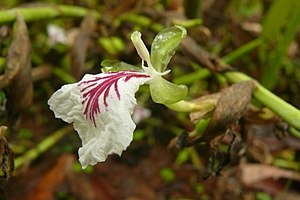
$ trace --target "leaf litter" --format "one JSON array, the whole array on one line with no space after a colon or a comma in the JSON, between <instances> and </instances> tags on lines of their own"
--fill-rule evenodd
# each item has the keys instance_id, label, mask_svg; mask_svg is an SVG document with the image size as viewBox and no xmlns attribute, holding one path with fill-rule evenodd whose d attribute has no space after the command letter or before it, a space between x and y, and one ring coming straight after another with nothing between
<instances>
[{"instance_id":1,"label":"leaf litter","mask_svg":"<svg viewBox=\"0 0 300 200\"><path fill-rule=\"evenodd\" d=\"M14 38L8 52L5 71L4 75L0 76L0 90L7 89L7 99L9 103L7 105L7 112L9 124L11 129L16 130L19 122L21 113L27 109L32 104L33 92L33 85L31 75L31 44L29 38L27 27L23 18L20 14L17 14L16 21L16 25L14 33Z\"/></svg>"},{"instance_id":2,"label":"leaf litter","mask_svg":"<svg viewBox=\"0 0 300 200\"><path fill-rule=\"evenodd\" d=\"M138 130L142 130L142 140L133 142L133 146L128 149L121 158L112 157L106 162L93 168L92 172L76 172L73 168L76 164L73 157L78 141L69 135L42 156L35 162L19 171L9 182L4 182L3 187L8 199L17 199L21 196L15 188L22 188L22 192L27 199L38 199L39 195L45 199L134 199L177 199L181 198L198 199L202 197L209 199L244 199L251 196L254 200L257 191L271 191L271 195L275 196L282 191L299 198L299 173L295 170L271 165L275 158L286 156L282 151L290 149L290 157L285 160L297 161L298 147L299 140L289 136L279 140L272 136L278 121L267 120L257 115L263 111L259 108L255 111L249 105L253 83L249 82L238 84L222 89L212 75L206 81L210 84L202 91L200 101L210 100L215 102L215 109L207 112L191 113L191 122L159 106L150 105L152 116L139 124ZM36 144L42 139L65 124L54 120L52 115L43 107L48 95L63 82L50 69L54 65L60 67L57 56L56 47L42 56L47 62L43 63L44 68L39 74L36 65L31 72L29 63L30 57L30 44L27 31L22 20L18 17L17 25L22 31L14 31L15 37L11 45L6 62L6 69L0 80L0 85L7 95L8 99L7 109L12 110L11 114L18 115L22 113L24 120L20 120L20 127L31 127L34 136L31 140ZM71 58L74 77L79 77L88 70L86 64L89 54L87 50L91 46L101 59L109 55L90 43L91 36L96 38L100 35L99 30L110 35L116 35L126 42L130 33L135 28L142 29L147 42L152 40L154 34L150 27L145 27L137 21L118 21L119 14L132 12L153 17L151 24L157 23L166 25L174 22L174 16L183 17L182 13L174 15L170 13L183 9L181 3L173 3L163 12L156 10L152 7L144 7L148 3L143 1L136 5L130 0L115 4L105 2L104 10L107 17L101 24L90 21L85 27L82 21L81 35L73 47L73 54ZM184 72L191 72L190 63L193 61L211 70L213 74L233 69L220 61L217 56L213 56L205 50L210 49L211 38L204 37L206 41L202 41L197 38L189 37L183 41L180 53L183 59L177 62L176 58L171 61L171 65L182 64ZM195 149L196 154L188 154L181 166L175 163L177 155L167 149L167 142L182 132L189 132L198 120L207 116L211 117L208 128L200 137L192 138L193 146L186 149ZM205 181L201 180L209 164L208 160L211 155L215 155L216 160L212 169L216 167L229 152L232 161L223 166L220 172L221 176L211 177ZM227 34L218 29L224 26L208 15L207 24L216 40ZM160 170L167 168L175 173L174 181L166 183L160 176ZM129 46L125 53L111 56L122 60L136 62L134 55ZM35 91L37 96L33 100L36 106L31 108L36 118L28 110L32 96L32 85L31 74L35 74ZM235 44L244 40L243 35L238 35L232 39ZM226 1L222 1L221 9L228 9ZM17 122L16 118L12 118L12 127L16 127ZM9 134L6 138L13 141L17 137ZM37 24L28 24L29 30L34 29ZM222 17L225 13L215 13L214 17ZM293 181L288 189L284 189L288 181ZM211 13L214 9L206 9L205 14ZM60 155L65 151L71 151L66 155ZM202 168L196 168L196 163L200 164ZM233 134L237 134L236 139L232 140ZM68 26L77 26L69 22ZM216 1L211 5L218 5ZM100 66L93 66L98 70ZM32 40L31 44L38 43ZM5 161L9 167L10 162ZM105 11L105 6L110 9ZM228 148L223 150L224 145Z\"/></svg>"}]
</instances>

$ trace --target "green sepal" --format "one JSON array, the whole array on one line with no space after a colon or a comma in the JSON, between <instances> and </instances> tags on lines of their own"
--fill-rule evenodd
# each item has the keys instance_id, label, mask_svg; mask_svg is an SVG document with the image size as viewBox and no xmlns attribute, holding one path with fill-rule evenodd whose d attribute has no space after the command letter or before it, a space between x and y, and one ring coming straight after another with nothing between
<instances>
[{"instance_id":1,"label":"green sepal","mask_svg":"<svg viewBox=\"0 0 300 200\"><path fill-rule=\"evenodd\" d=\"M166 104L172 104L177 102L180 101L185 98L188 92L188 90L187 86L183 85L177 85L172 83L161 77L158 77L150 83L150 92L152 99L155 103Z\"/></svg>"},{"instance_id":2,"label":"green sepal","mask_svg":"<svg viewBox=\"0 0 300 200\"><path fill-rule=\"evenodd\" d=\"M186 35L186 30L184 27L180 26L174 26L165 29L158 33L155 38L152 44L151 49L151 54L150 56L153 67L159 72L164 72L170 60L173 56L175 52L177 47L181 41Z\"/></svg>"},{"instance_id":3,"label":"green sepal","mask_svg":"<svg viewBox=\"0 0 300 200\"><path fill-rule=\"evenodd\" d=\"M144 71L142 69L137 67L124 62L119 61L115 60L105 60L101 62L101 66L102 66L101 70L103 73L110 72L127 71L135 71L140 72Z\"/></svg>"}]
</instances>

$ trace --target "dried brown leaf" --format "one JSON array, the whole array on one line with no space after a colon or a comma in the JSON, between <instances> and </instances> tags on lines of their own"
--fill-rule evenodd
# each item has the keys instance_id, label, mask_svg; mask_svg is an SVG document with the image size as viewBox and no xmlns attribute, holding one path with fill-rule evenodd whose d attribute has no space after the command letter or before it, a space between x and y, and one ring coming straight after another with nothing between
<instances>
[{"instance_id":1,"label":"dried brown leaf","mask_svg":"<svg viewBox=\"0 0 300 200\"><path fill-rule=\"evenodd\" d=\"M96 20L94 16L91 13L86 16L82 22L80 27L80 31L75 40L71 50L71 56L70 54L71 60L71 67L72 75L78 80L80 79L83 73L85 68L85 64L86 54L89 44L91 38L96 28Z\"/></svg>"},{"instance_id":2,"label":"dried brown leaf","mask_svg":"<svg viewBox=\"0 0 300 200\"><path fill-rule=\"evenodd\" d=\"M220 97L220 93L213 93L215 94L204 95L206 96L201 96L201 97L194 100L191 102L198 103L211 103L216 105ZM209 113L211 113L212 110L199 110L201 111L192 112L189 116L191 121L195 123L196 122L200 119L204 117Z\"/></svg>"},{"instance_id":3,"label":"dried brown leaf","mask_svg":"<svg viewBox=\"0 0 300 200\"><path fill-rule=\"evenodd\" d=\"M266 179L276 179L283 178L290 179L298 181L300 181L300 174L296 172L289 170L284 169L264 164L243 164L239 166L240 176L240 178L243 184L250 186L258 182L262 181Z\"/></svg>"},{"instance_id":4,"label":"dried brown leaf","mask_svg":"<svg viewBox=\"0 0 300 200\"><path fill-rule=\"evenodd\" d=\"M67 179L69 187L70 185L71 193L79 200L94 200L98 199L105 200L113 200L115 199L112 195L107 185L107 182L105 182L98 178L94 176L90 176L86 174L82 173L78 173L74 171L70 170L67 174Z\"/></svg>"},{"instance_id":5,"label":"dried brown leaf","mask_svg":"<svg viewBox=\"0 0 300 200\"><path fill-rule=\"evenodd\" d=\"M247 109L247 107L251 100L252 91L254 87L254 83L249 81L238 83L222 90L220 96L219 100L214 111L209 125L202 137L199 140L204 141L210 140L226 132L226 130L241 118L244 113Z\"/></svg>"},{"instance_id":6,"label":"dried brown leaf","mask_svg":"<svg viewBox=\"0 0 300 200\"><path fill-rule=\"evenodd\" d=\"M254 137L254 138L249 139L247 147L247 154L249 158L256 161L260 163L268 164L272 163L273 159L272 155L270 151L270 146L262 141L263 140Z\"/></svg>"},{"instance_id":7,"label":"dried brown leaf","mask_svg":"<svg viewBox=\"0 0 300 200\"><path fill-rule=\"evenodd\" d=\"M46 64L44 64L33 68L32 71L31 75L32 77L33 82L34 82L44 79L48 78L53 72L53 66Z\"/></svg>"},{"instance_id":8,"label":"dried brown leaf","mask_svg":"<svg viewBox=\"0 0 300 200\"><path fill-rule=\"evenodd\" d=\"M4 76L0 77L0 89L8 88L7 98L8 100L7 106L8 110L8 120L11 127L13 128L18 120L20 113L25 110L30 106L32 102L33 90L33 86L31 76L31 47L27 28L24 20L21 15L17 14L16 27L13 41L9 49Z\"/></svg>"},{"instance_id":9,"label":"dried brown leaf","mask_svg":"<svg viewBox=\"0 0 300 200\"><path fill-rule=\"evenodd\" d=\"M2 126L0 128L0 163L2 174L0 175L0 179L8 180L12 174L14 169L14 157L13 152L10 148L7 141L4 136L4 133L8 127Z\"/></svg>"},{"instance_id":10,"label":"dried brown leaf","mask_svg":"<svg viewBox=\"0 0 300 200\"><path fill-rule=\"evenodd\" d=\"M29 41L28 40L28 34L26 25L22 17L18 14L17 15L16 28L14 38L8 52L6 66L4 75L0 76L0 90L2 90L10 85L18 74L20 73L26 64L27 58L25 53L29 51L30 51L30 46L28 46Z\"/></svg>"},{"instance_id":11,"label":"dried brown leaf","mask_svg":"<svg viewBox=\"0 0 300 200\"><path fill-rule=\"evenodd\" d=\"M180 44L185 54L189 54L188 55L193 58L202 65L213 71L214 67L214 65L211 61L210 58L210 54L203 49L199 46L197 44L195 40L190 37L187 36L186 38L182 40L181 44Z\"/></svg>"}]
</instances>

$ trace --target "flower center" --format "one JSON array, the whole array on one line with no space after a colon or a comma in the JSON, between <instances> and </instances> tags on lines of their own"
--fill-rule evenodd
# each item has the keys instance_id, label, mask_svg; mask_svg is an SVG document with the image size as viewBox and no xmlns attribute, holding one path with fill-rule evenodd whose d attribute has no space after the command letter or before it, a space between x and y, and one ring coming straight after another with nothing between
<instances>
[{"instance_id":1,"label":"flower center","mask_svg":"<svg viewBox=\"0 0 300 200\"><path fill-rule=\"evenodd\" d=\"M149 76L145 74L139 73L132 71L122 71L118 72L108 73L103 76L96 77L92 80L82 81L77 85L81 87L80 91L82 95L82 104L84 105L84 109L83 113L87 119L91 120L96 128L96 117L100 112L100 106L101 108L100 102L103 102L104 108L108 107L108 98L111 91L114 91L118 100L121 100L121 95L118 84L119 80L126 82L133 78L149 78ZM113 90L110 89L113 88Z\"/></svg>"}]
</instances>

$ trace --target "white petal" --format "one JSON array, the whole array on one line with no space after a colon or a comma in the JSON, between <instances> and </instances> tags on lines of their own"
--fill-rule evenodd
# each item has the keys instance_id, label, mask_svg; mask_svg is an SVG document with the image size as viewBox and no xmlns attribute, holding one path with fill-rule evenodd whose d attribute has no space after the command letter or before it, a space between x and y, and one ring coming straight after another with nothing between
<instances>
[{"instance_id":1,"label":"white petal","mask_svg":"<svg viewBox=\"0 0 300 200\"><path fill-rule=\"evenodd\" d=\"M150 79L147 74L129 71L120 71L122 72L100 74L96 75L85 75L83 79L78 83L66 85L52 95L48 102L50 109L54 111L56 117L60 118L69 123L73 123L74 128L78 133L82 141L82 146L79 150L79 160L84 168L88 165L94 165L98 162L105 161L108 155L113 153L121 155L122 151L126 149L132 140L135 125L131 118L136 102L134 95L140 86Z\"/></svg>"}]
</instances>

